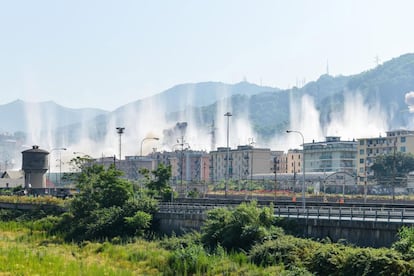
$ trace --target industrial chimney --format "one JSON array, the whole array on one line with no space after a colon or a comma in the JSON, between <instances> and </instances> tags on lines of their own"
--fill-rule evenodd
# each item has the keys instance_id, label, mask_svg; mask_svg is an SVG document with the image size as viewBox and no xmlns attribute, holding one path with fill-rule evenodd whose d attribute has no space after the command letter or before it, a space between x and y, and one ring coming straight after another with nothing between
<instances>
[{"instance_id":1,"label":"industrial chimney","mask_svg":"<svg viewBox=\"0 0 414 276\"><path fill-rule=\"evenodd\" d=\"M33 149L26 150L22 152L22 169L25 174L25 188L46 188L46 179L45 174L47 171L49 166L48 164L49 160L48 156L50 152L44 151L46 150L39 149L39 146L35 145L31 148Z\"/></svg>"}]
</instances>

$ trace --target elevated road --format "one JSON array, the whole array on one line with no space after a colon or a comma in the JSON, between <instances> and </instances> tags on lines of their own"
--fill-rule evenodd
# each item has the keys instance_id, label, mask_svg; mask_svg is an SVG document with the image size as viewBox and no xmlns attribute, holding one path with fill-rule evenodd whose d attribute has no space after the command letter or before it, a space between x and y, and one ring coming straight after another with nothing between
<instances>
[{"instance_id":1,"label":"elevated road","mask_svg":"<svg viewBox=\"0 0 414 276\"><path fill-rule=\"evenodd\" d=\"M345 204L312 202L308 202L304 210L300 203L282 202L278 201L273 203L275 217L282 217L293 221L298 235L305 237L310 237L318 239L328 238L333 241L344 239L351 243L362 246L378 247L389 246L395 241L399 229L403 226L414 226L414 206L409 204L360 203L356 204L352 203ZM191 200L187 199L180 202L161 202L156 216L159 220L162 230L166 233L185 233L192 229L199 230L207 217L207 212L212 209L222 207L235 208L240 202L218 200ZM260 204L269 206L269 202L258 202Z\"/></svg>"},{"instance_id":2,"label":"elevated road","mask_svg":"<svg viewBox=\"0 0 414 276\"><path fill-rule=\"evenodd\" d=\"M389 222L391 223L414 224L414 206L405 207L392 205L390 206L373 206L361 204L357 206L344 205L334 206L326 204L322 206L320 205L312 205L310 204L304 209L300 206L288 204L276 204L274 207L274 215L280 217L313 219L324 220L336 220ZM227 207L233 208L239 204L231 203L216 202L212 203L207 202L183 203L179 202L169 203L164 202L159 204L159 212L164 213L174 213L178 214L182 213L193 214L202 214L214 208Z\"/></svg>"}]
</instances>

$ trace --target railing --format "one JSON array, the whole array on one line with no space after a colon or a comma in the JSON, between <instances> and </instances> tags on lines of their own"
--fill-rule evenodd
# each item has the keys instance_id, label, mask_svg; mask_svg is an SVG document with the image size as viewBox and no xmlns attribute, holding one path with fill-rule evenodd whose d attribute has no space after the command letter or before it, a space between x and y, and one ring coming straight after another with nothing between
<instances>
[{"instance_id":1,"label":"railing","mask_svg":"<svg viewBox=\"0 0 414 276\"><path fill-rule=\"evenodd\" d=\"M288 207L275 207L275 215L282 217L290 217L326 220L336 220L359 221L367 221L390 222L414 224L414 210L398 209L388 209L380 208L376 209L372 208L363 208L341 207L316 207L308 208L304 210L296 206Z\"/></svg>"},{"instance_id":2,"label":"railing","mask_svg":"<svg viewBox=\"0 0 414 276\"><path fill-rule=\"evenodd\" d=\"M159 205L158 213L168 213L189 214L200 214L204 213L209 210L216 208L223 207L228 207L227 205L221 204L202 204L204 205L196 204L192 204L172 203L163 203Z\"/></svg>"},{"instance_id":3,"label":"railing","mask_svg":"<svg viewBox=\"0 0 414 276\"><path fill-rule=\"evenodd\" d=\"M274 207L274 215L278 217L315 219L322 220L335 220L358 221L365 221L386 222L395 223L414 224L414 209L394 208L374 208L352 207L327 207L315 206L309 207L304 210L301 206L291 206L278 206ZM162 213L189 214L202 214L214 208L225 207L229 207L228 205L222 204L195 204L173 203L163 203L159 205L159 212Z\"/></svg>"}]
</instances>

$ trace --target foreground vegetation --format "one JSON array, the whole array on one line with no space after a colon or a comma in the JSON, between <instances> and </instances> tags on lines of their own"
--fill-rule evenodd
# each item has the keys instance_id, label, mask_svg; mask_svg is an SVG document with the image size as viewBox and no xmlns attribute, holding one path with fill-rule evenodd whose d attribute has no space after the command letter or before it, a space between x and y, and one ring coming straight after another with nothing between
<instances>
[{"instance_id":1,"label":"foreground vegetation","mask_svg":"<svg viewBox=\"0 0 414 276\"><path fill-rule=\"evenodd\" d=\"M201 245L192 244L185 248L181 246L173 246L184 243L176 238L148 242L142 239L132 239L127 242L120 242L117 238L110 241L96 242L69 243L56 236L51 236L41 229L41 223L3 222L0 226L0 274L27 275L163 275L215 275L219 274L232 275L276 275L284 272L283 266L279 265L271 267L262 267L252 264L244 254L236 253L229 254L221 249L208 254Z\"/></svg>"},{"instance_id":2,"label":"foreground vegetation","mask_svg":"<svg viewBox=\"0 0 414 276\"><path fill-rule=\"evenodd\" d=\"M235 210L219 209L211 211L206 225L200 233L196 232L177 237L156 237L151 240L131 237L125 240L119 237L100 241L67 242L61 235L51 233L54 226L52 216L34 219L33 214L18 213L14 210L1 210L0 235L0 274L27 275L54 275L58 274L75 275L294 275L414 275L414 228L404 228L400 231L399 240L390 248L375 249L371 248L361 248L350 245L332 243L328 240L318 242L285 234L268 215L269 207L260 208L254 203L240 205Z\"/></svg>"},{"instance_id":3,"label":"foreground vegetation","mask_svg":"<svg viewBox=\"0 0 414 276\"><path fill-rule=\"evenodd\" d=\"M162 166L153 172L146 171L146 190L139 189L129 182L119 177L120 173L113 167L107 169L95 165L83 169L77 180L79 192L65 207L66 212L40 208L29 211L0 210L0 274L27 275L63 274L68 275L414 275L414 228L402 228L397 242L390 248L361 248L350 245L334 243L328 240L318 241L298 238L288 234L279 226L288 224L273 217L273 206L259 207L256 202L244 203L233 209L219 208L209 211L204 226L200 232L189 233L180 237L163 237L158 233L153 215L156 211L158 198L171 196L171 191L167 185L171 168Z\"/></svg>"}]
</instances>

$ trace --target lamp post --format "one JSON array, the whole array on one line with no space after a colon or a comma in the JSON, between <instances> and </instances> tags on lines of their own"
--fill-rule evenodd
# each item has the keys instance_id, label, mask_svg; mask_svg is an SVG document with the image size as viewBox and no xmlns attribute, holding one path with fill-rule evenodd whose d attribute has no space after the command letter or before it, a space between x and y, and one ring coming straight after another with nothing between
<instances>
[{"instance_id":1,"label":"lamp post","mask_svg":"<svg viewBox=\"0 0 414 276\"><path fill-rule=\"evenodd\" d=\"M140 153L140 157L142 157L142 152L143 144L145 140L159 140L159 138L157 137L147 137L141 140Z\"/></svg>"},{"instance_id":2,"label":"lamp post","mask_svg":"<svg viewBox=\"0 0 414 276\"><path fill-rule=\"evenodd\" d=\"M149 140L159 140L159 138L157 137L146 137L141 140L140 149L140 157L139 157L141 161L140 162L140 166L143 167L142 154L142 150L144 141ZM140 182L142 186L142 182L140 180ZM141 188L142 190L142 187Z\"/></svg>"},{"instance_id":3,"label":"lamp post","mask_svg":"<svg viewBox=\"0 0 414 276\"><path fill-rule=\"evenodd\" d=\"M58 148L54 148L50 150L49 160L48 169L48 178L50 182L50 157L53 151L59 151L59 177L60 178L61 178L61 168L62 164L61 157L61 151L63 150L67 150L67 148L62 147ZM59 185L60 183L60 179L59 178L59 181Z\"/></svg>"},{"instance_id":4,"label":"lamp post","mask_svg":"<svg viewBox=\"0 0 414 276\"><path fill-rule=\"evenodd\" d=\"M228 112L223 115L227 117L227 148L226 161L226 165L225 182L225 197L227 197L228 187L228 182L230 174L229 159L229 118L233 115L229 112Z\"/></svg>"},{"instance_id":5,"label":"lamp post","mask_svg":"<svg viewBox=\"0 0 414 276\"><path fill-rule=\"evenodd\" d=\"M299 131L293 130L286 130L287 133L297 133L301 136L302 140L302 145L303 151L302 156L303 154L302 163L303 167L302 171L303 175L302 192L302 205L304 212L306 207L305 190L305 147L304 138L303 134Z\"/></svg>"},{"instance_id":6,"label":"lamp post","mask_svg":"<svg viewBox=\"0 0 414 276\"><path fill-rule=\"evenodd\" d=\"M116 127L117 132L119 135L119 161L121 161L121 137L124 132L125 128L123 127Z\"/></svg>"}]
</instances>

